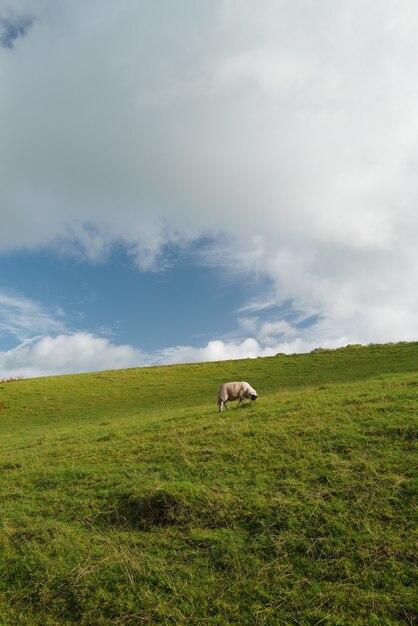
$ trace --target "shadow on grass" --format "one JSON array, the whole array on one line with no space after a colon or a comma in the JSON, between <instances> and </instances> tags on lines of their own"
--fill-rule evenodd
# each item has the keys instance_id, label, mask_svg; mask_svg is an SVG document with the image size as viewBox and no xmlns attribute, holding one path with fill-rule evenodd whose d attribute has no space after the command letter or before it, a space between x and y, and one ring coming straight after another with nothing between
<instances>
[{"instance_id":1,"label":"shadow on grass","mask_svg":"<svg viewBox=\"0 0 418 626\"><path fill-rule=\"evenodd\" d=\"M157 527L197 528L220 529L224 528L253 533L264 533L268 528L271 533L283 530L287 525L287 512L285 508L258 502L249 503L238 497L228 494L181 490L173 488L151 490L143 493L122 493L110 501L107 508L88 521L91 525L108 526L146 531L151 531Z\"/></svg>"},{"instance_id":2,"label":"shadow on grass","mask_svg":"<svg viewBox=\"0 0 418 626\"><path fill-rule=\"evenodd\" d=\"M189 522L192 514L191 507L178 495L165 490L158 490L142 494L121 494L116 500L110 509L98 515L95 519L96 523L103 523L118 527L125 527L143 530L149 530L157 526L161 527L178 525L183 526Z\"/></svg>"}]
</instances>

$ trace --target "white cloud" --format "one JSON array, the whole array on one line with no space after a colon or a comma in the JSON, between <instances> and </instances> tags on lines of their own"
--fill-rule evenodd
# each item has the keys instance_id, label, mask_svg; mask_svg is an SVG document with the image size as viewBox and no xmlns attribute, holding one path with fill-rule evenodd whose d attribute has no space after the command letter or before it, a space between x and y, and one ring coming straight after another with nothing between
<instances>
[{"instance_id":1,"label":"white cloud","mask_svg":"<svg viewBox=\"0 0 418 626\"><path fill-rule=\"evenodd\" d=\"M417 338L418 292L414 287L418 273L417 235L418 91L416 85L418 8L414 0L357 0L313 2L224 0L194 3L142 2L17 0L0 3L0 15L30 15L35 21L10 49L0 48L0 80L5 87L0 100L0 204L0 251L53 245L99 260L114 242L125 242L141 270L164 267L164 246L171 241L182 246L202 236L212 236L218 244L202 253L199 259L242 272L259 272L275 282L275 302L291 301L297 309L321 319L300 342L377 341ZM200 348L202 357L244 350L243 343L226 346L222 343ZM190 348L180 348L166 357L190 354ZM244 344L250 355L257 346Z\"/></svg>"},{"instance_id":2,"label":"white cloud","mask_svg":"<svg viewBox=\"0 0 418 626\"><path fill-rule=\"evenodd\" d=\"M252 358L256 357L260 352L261 348L257 341L252 338L248 338L242 341L230 341L226 342L219 340L210 341L205 347L196 348L189 346L178 346L160 351L154 361L156 363L178 363L191 362L218 361L231 359Z\"/></svg>"},{"instance_id":3,"label":"white cloud","mask_svg":"<svg viewBox=\"0 0 418 626\"><path fill-rule=\"evenodd\" d=\"M17 377L33 377L49 375L64 374L131 367L143 364L144 359L141 352L127 345L115 346L109 340L95 336L89 333L76 333L72 335L45 336L32 342L23 344L6 352L0 352L0 378Z\"/></svg>"}]
</instances>

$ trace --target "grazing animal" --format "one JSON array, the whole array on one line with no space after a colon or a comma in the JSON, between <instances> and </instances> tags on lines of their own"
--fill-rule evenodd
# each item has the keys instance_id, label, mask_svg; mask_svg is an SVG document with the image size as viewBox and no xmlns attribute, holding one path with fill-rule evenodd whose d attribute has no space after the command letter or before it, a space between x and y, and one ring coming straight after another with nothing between
<instances>
[{"instance_id":1,"label":"grazing animal","mask_svg":"<svg viewBox=\"0 0 418 626\"><path fill-rule=\"evenodd\" d=\"M229 382L221 385L218 390L218 403L219 411L222 411L224 406L227 409L226 403L230 400L239 400L238 406L245 399L251 399L251 401L255 401L258 396L257 392L246 382Z\"/></svg>"}]
</instances>

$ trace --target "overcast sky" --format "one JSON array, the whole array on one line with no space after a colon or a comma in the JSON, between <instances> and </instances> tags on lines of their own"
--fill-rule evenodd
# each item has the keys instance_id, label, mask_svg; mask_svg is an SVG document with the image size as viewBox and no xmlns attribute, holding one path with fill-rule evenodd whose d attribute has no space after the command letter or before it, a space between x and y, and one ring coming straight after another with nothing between
<instances>
[{"instance_id":1,"label":"overcast sky","mask_svg":"<svg viewBox=\"0 0 418 626\"><path fill-rule=\"evenodd\" d=\"M415 0L259 0L117 0L0 0L0 376L32 376L165 363L247 357L361 343L418 340L418 76L418 6Z\"/></svg>"}]
</instances>

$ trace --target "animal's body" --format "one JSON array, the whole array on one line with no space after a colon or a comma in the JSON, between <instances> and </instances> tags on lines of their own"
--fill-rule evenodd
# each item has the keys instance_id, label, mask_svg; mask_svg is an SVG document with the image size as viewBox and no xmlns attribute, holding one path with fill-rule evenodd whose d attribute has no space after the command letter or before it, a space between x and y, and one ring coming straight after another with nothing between
<instances>
[{"instance_id":1,"label":"animal's body","mask_svg":"<svg viewBox=\"0 0 418 626\"><path fill-rule=\"evenodd\" d=\"M240 405L244 399L249 399L254 402L258 396L257 392L248 383L243 381L244 382L231 382L222 384L218 390L218 403L219 411L222 411L223 407L227 408L226 403L231 400L238 400Z\"/></svg>"}]
</instances>

